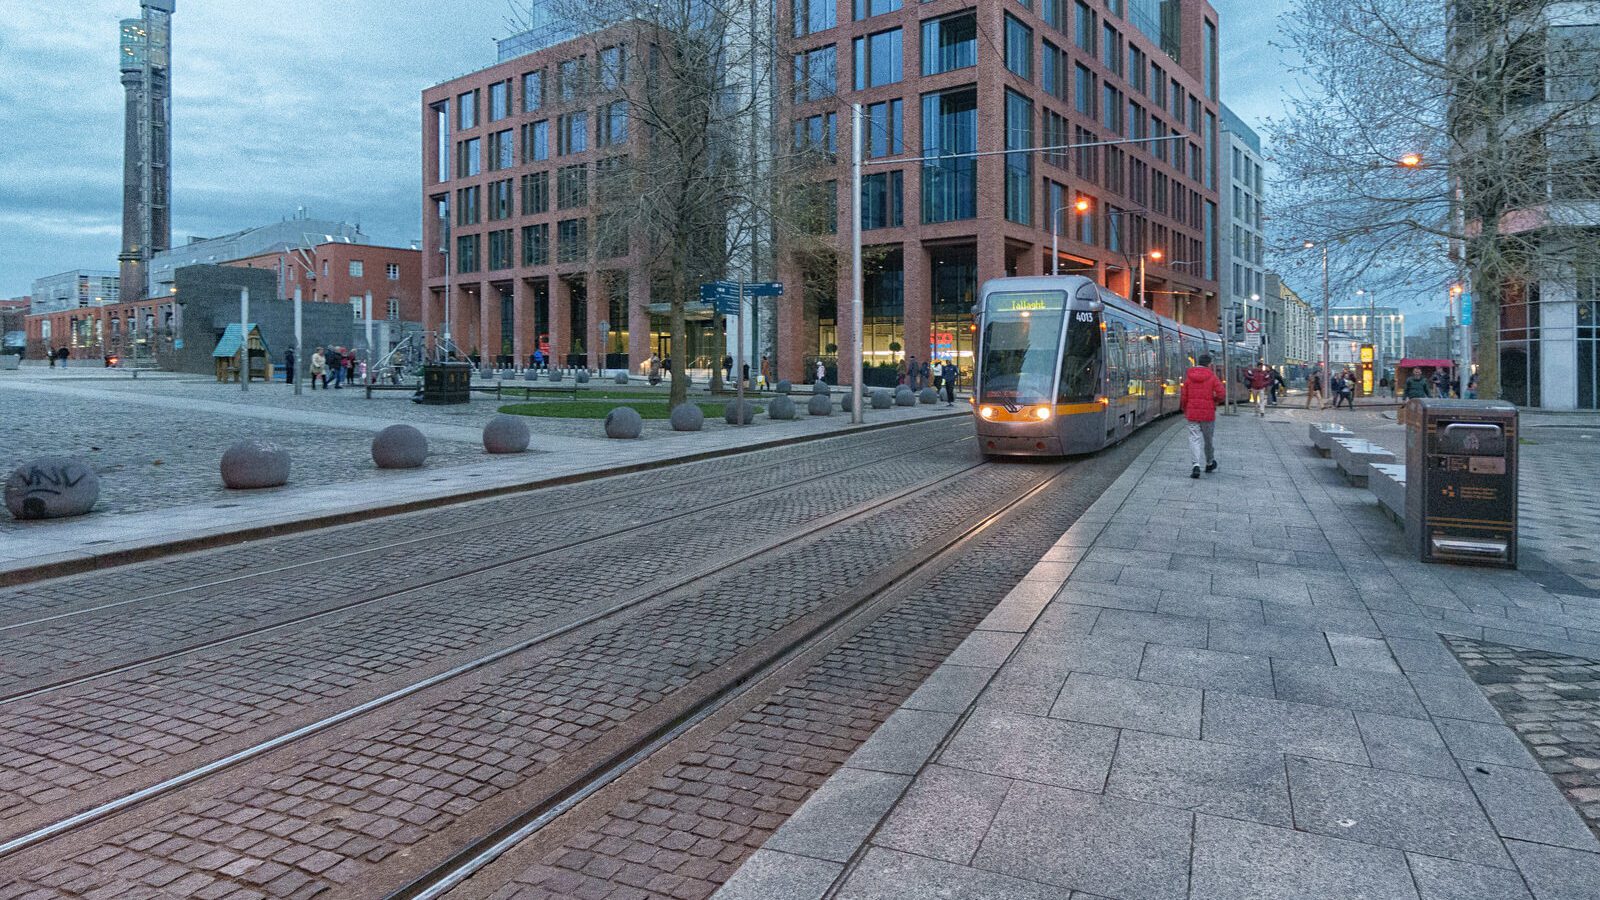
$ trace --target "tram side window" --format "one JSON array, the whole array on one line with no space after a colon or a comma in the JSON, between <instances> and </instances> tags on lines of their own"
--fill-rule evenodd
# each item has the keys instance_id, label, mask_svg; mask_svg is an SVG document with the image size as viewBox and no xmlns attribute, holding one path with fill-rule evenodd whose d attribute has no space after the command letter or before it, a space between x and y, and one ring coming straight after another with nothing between
<instances>
[{"instance_id":1,"label":"tram side window","mask_svg":"<svg viewBox=\"0 0 1600 900\"><path fill-rule=\"evenodd\" d=\"M1058 395L1059 402L1068 403L1094 401L1099 391L1099 358L1102 344L1099 324L1094 312L1080 311L1069 314L1067 343L1063 357Z\"/></svg>"},{"instance_id":2,"label":"tram side window","mask_svg":"<svg viewBox=\"0 0 1600 900\"><path fill-rule=\"evenodd\" d=\"M1106 393L1114 397L1128 394L1128 376L1125 360L1124 347L1126 335L1126 329L1122 320L1108 316L1106 322L1105 341Z\"/></svg>"}]
</instances>

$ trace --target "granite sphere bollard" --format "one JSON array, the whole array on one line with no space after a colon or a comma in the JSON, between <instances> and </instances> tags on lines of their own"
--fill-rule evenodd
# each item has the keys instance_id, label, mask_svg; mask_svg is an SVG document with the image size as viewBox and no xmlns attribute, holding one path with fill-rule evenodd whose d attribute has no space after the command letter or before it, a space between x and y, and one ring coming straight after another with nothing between
<instances>
[{"instance_id":1,"label":"granite sphere bollard","mask_svg":"<svg viewBox=\"0 0 1600 900\"><path fill-rule=\"evenodd\" d=\"M871 401L871 407L874 409L887 409L894 405L895 401L894 395L886 390L879 389L872 392Z\"/></svg>"},{"instance_id":2,"label":"granite sphere bollard","mask_svg":"<svg viewBox=\"0 0 1600 900\"><path fill-rule=\"evenodd\" d=\"M628 373L624 372L617 372L614 377L614 383L618 385L628 385L630 381Z\"/></svg>"},{"instance_id":3,"label":"granite sphere bollard","mask_svg":"<svg viewBox=\"0 0 1600 900\"><path fill-rule=\"evenodd\" d=\"M686 402L673 407L670 414L670 426L675 431L698 431L702 429L704 418L704 412L696 403Z\"/></svg>"},{"instance_id":4,"label":"granite sphere bollard","mask_svg":"<svg viewBox=\"0 0 1600 900\"><path fill-rule=\"evenodd\" d=\"M897 406L914 406L917 402L916 394L909 387L901 386L895 393L894 399Z\"/></svg>"},{"instance_id":5,"label":"granite sphere bollard","mask_svg":"<svg viewBox=\"0 0 1600 900\"><path fill-rule=\"evenodd\" d=\"M269 443L253 440L244 440L234 444L225 451L221 459L220 472L225 487L232 489L252 489L282 486L288 482L291 462L289 451Z\"/></svg>"},{"instance_id":6,"label":"granite sphere bollard","mask_svg":"<svg viewBox=\"0 0 1600 900\"><path fill-rule=\"evenodd\" d=\"M410 425L398 424L386 427L375 436L372 442L371 451L374 462L379 468L392 469L417 468L424 464L428 451L428 440L418 429Z\"/></svg>"},{"instance_id":7,"label":"granite sphere bollard","mask_svg":"<svg viewBox=\"0 0 1600 900\"><path fill-rule=\"evenodd\" d=\"M819 380L812 384L812 391L813 395L828 395L832 389L825 381Z\"/></svg>"},{"instance_id":8,"label":"granite sphere bollard","mask_svg":"<svg viewBox=\"0 0 1600 900\"><path fill-rule=\"evenodd\" d=\"M642 430L642 418L638 412L630 407L615 407L607 414L604 424L605 431L609 439L629 439L638 438Z\"/></svg>"},{"instance_id":9,"label":"granite sphere bollard","mask_svg":"<svg viewBox=\"0 0 1600 900\"><path fill-rule=\"evenodd\" d=\"M4 503L14 518L26 520L59 518L86 514L94 505L99 495L99 477L84 460L68 457L40 457L17 467L7 478L4 490Z\"/></svg>"},{"instance_id":10,"label":"granite sphere bollard","mask_svg":"<svg viewBox=\"0 0 1600 900\"><path fill-rule=\"evenodd\" d=\"M753 423L755 414L754 404L747 400L741 401L736 399L726 402L724 409L724 418L726 423L732 425Z\"/></svg>"},{"instance_id":11,"label":"granite sphere bollard","mask_svg":"<svg viewBox=\"0 0 1600 900\"><path fill-rule=\"evenodd\" d=\"M584 370L578 370L574 376L574 381L579 384L585 384L589 382L590 376L588 372Z\"/></svg>"},{"instance_id":12,"label":"granite sphere bollard","mask_svg":"<svg viewBox=\"0 0 1600 900\"><path fill-rule=\"evenodd\" d=\"M778 394L768 404L768 414L770 419L777 420L793 420L796 416L796 405L792 398L785 394Z\"/></svg>"},{"instance_id":13,"label":"granite sphere bollard","mask_svg":"<svg viewBox=\"0 0 1600 900\"><path fill-rule=\"evenodd\" d=\"M781 380L777 382L775 389L777 393L786 395L791 393L793 387L790 381L786 380Z\"/></svg>"},{"instance_id":14,"label":"granite sphere bollard","mask_svg":"<svg viewBox=\"0 0 1600 900\"><path fill-rule=\"evenodd\" d=\"M808 400L808 411L811 416L827 416L832 414L832 405L830 399L825 395L815 394Z\"/></svg>"},{"instance_id":15,"label":"granite sphere bollard","mask_svg":"<svg viewBox=\"0 0 1600 900\"><path fill-rule=\"evenodd\" d=\"M538 370L531 368L524 371L524 380L528 382L536 381L538 373Z\"/></svg>"},{"instance_id":16,"label":"granite sphere bollard","mask_svg":"<svg viewBox=\"0 0 1600 900\"><path fill-rule=\"evenodd\" d=\"M503 454L520 453L527 450L531 439L530 430L525 420L520 416L501 414L490 419L483 428L482 439L486 452L493 454Z\"/></svg>"},{"instance_id":17,"label":"granite sphere bollard","mask_svg":"<svg viewBox=\"0 0 1600 900\"><path fill-rule=\"evenodd\" d=\"M925 387L917 394L919 401L923 404L934 404L938 402L939 396L937 390L931 387Z\"/></svg>"},{"instance_id":18,"label":"granite sphere bollard","mask_svg":"<svg viewBox=\"0 0 1600 900\"><path fill-rule=\"evenodd\" d=\"M841 394L840 407L843 412L850 413L854 411L854 394L850 391ZM870 403L870 398L866 398L868 399Z\"/></svg>"},{"instance_id":19,"label":"granite sphere bollard","mask_svg":"<svg viewBox=\"0 0 1600 900\"><path fill-rule=\"evenodd\" d=\"M548 381L552 383L560 383L563 379L562 372L558 369L554 368L550 368L548 372Z\"/></svg>"}]
</instances>

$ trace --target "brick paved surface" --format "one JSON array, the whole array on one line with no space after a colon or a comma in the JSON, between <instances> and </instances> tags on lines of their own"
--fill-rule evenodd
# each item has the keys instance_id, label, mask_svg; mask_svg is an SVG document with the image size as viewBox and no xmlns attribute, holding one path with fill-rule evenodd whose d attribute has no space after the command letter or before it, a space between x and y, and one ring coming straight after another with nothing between
<instances>
[{"instance_id":1,"label":"brick paved surface","mask_svg":"<svg viewBox=\"0 0 1600 900\"><path fill-rule=\"evenodd\" d=\"M565 549L468 579L424 588L311 623L236 642L0 707L0 764L12 774L0 814L43 816L59 808L63 798L180 758L231 736L283 730L316 703L376 696L396 677L443 668L446 661L606 606L655 580L694 572L749 545L781 536L809 521L971 463L971 445L949 445L923 455L914 466L893 458L839 477L671 522L613 541ZM196 621L213 628L217 616L240 615L224 597L218 610L207 600L171 611L171 622ZM125 638L114 626L95 643L75 644L70 626L60 644L90 657ZM273 585L265 601L248 596L235 602L292 603L306 592L303 580ZM671 546L673 553L641 552L641 548ZM123 630L140 621L136 611Z\"/></svg>"},{"instance_id":2,"label":"brick paved surface","mask_svg":"<svg viewBox=\"0 0 1600 900\"><path fill-rule=\"evenodd\" d=\"M1600 836L1600 660L1450 636L1447 643L1545 771L1550 773L1596 834ZM1525 764L1526 757L1514 744L1485 748L1486 761Z\"/></svg>"},{"instance_id":3,"label":"brick paved surface","mask_svg":"<svg viewBox=\"0 0 1600 900\"><path fill-rule=\"evenodd\" d=\"M91 849L59 855L42 850L0 865L13 878L0 889L0 896L100 896L153 873L162 879L176 867L204 874L211 896L307 896L321 892L340 897L382 893L376 862L429 837L515 784L527 784L556 761L573 759L642 712L675 696L740 651L841 594L907 546L906 521L936 534L1038 476L1030 468L996 466L932 489L891 510L874 514L639 608L622 620L607 621L459 680L283 756L265 760L224 789L203 783L183 794L181 811L163 815L156 811L98 825ZM465 641L480 615L539 617L526 592L530 577L551 578L563 568L579 571L585 580L546 590L557 597L622 586L686 559L714 560L766 533L786 531L824 512L951 468L950 454L931 454L916 465L888 464L870 476L840 479L830 492L809 486L797 496L719 520L740 523L738 530L714 523L673 529L670 554L640 554L634 545L609 557L591 551L580 560L498 584L475 585L471 604L457 590L426 611L391 608L353 628L363 640L338 658L312 658L308 652L333 631L326 626L262 653L252 678L220 659L210 676L240 679L232 689L272 694L246 710L272 715L304 692L346 690L350 680L428 659ZM401 639L369 642L385 621L420 623ZM189 688L208 713L224 690ZM164 701L139 711L139 725L174 708ZM108 851L121 855L116 866L104 866Z\"/></svg>"}]
</instances>

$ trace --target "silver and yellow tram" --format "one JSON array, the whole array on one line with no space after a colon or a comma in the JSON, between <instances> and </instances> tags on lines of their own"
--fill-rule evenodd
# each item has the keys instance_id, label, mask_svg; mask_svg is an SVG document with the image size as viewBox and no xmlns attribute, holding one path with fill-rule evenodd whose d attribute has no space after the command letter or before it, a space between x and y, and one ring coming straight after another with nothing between
<instances>
[{"instance_id":1,"label":"silver and yellow tram","mask_svg":"<svg viewBox=\"0 0 1600 900\"><path fill-rule=\"evenodd\" d=\"M985 455L1063 455L1095 452L1122 439L1148 422L1179 410L1179 392L1184 374L1202 352L1209 352L1221 377L1221 341L1217 334L1186 326L1134 305L1083 276L997 278L983 284L978 305L974 400L979 447Z\"/></svg>"}]
</instances>

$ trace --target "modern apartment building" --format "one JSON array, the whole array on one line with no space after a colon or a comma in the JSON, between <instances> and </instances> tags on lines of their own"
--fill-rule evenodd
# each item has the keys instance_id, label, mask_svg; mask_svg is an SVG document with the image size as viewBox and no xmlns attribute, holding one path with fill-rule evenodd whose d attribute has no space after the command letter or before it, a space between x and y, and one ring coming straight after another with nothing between
<instances>
[{"instance_id":1,"label":"modern apartment building","mask_svg":"<svg viewBox=\"0 0 1600 900\"><path fill-rule=\"evenodd\" d=\"M121 296L119 275L114 271L78 269L38 279L33 282L31 294L31 311L36 314L88 307L104 306L118 302Z\"/></svg>"},{"instance_id":2,"label":"modern apartment building","mask_svg":"<svg viewBox=\"0 0 1600 900\"><path fill-rule=\"evenodd\" d=\"M1329 315L1332 329L1352 335L1362 342L1373 344L1378 361L1385 367L1391 366L1406 356L1405 333L1405 318L1398 308L1383 306L1346 306L1331 308Z\"/></svg>"},{"instance_id":3,"label":"modern apartment building","mask_svg":"<svg viewBox=\"0 0 1600 900\"><path fill-rule=\"evenodd\" d=\"M1264 190L1261 141L1259 135L1224 105L1220 111L1224 142L1218 162L1223 171L1224 186L1220 193L1222 240L1220 249L1223 307L1227 310L1243 310L1245 318L1254 318L1264 323L1283 314L1275 292L1269 289L1263 258L1264 253L1263 222ZM1284 363L1284 352L1269 339L1267 346L1269 364Z\"/></svg>"},{"instance_id":4,"label":"modern apartment building","mask_svg":"<svg viewBox=\"0 0 1600 900\"><path fill-rule=\"evenodd\" d=\"M831 197L836 241L830 259L798 258L792 247L777 246L775 271L785 290L776 310L775 369L791 381L808 377L819 359L832 367L850 345L850 215L861 215L865 264L863 344L866 364L892 365L902 355L972 364L971 309L983 279L1060 271L1086 274L1137 300L1142 259L1146 306L1209 329L1219 321L1217 15L1206 3L1042 0L1037 4L883 0L792 0L777 7L779 133L771 137L785 152L814 154L811 178ZM638 77L640 62L619 31L553 43L521 36L513 49L529 52L424 91L425 328L442 333L447 318L457 351L525 361L536 346L590 366L637 368L653 352L691 363L710 349L703 329L692 326L687 348L671 349L662 306L633 246L594 247L595 216L620 214L589 202L612 156L648 150L628 127L627 104L606 94L605 78ZM863 105L867 162L861 198L850 197L848 155L852 103ZM598 93L570 88L591 71L600 73Z\"/></svg>"}]
</instances>

